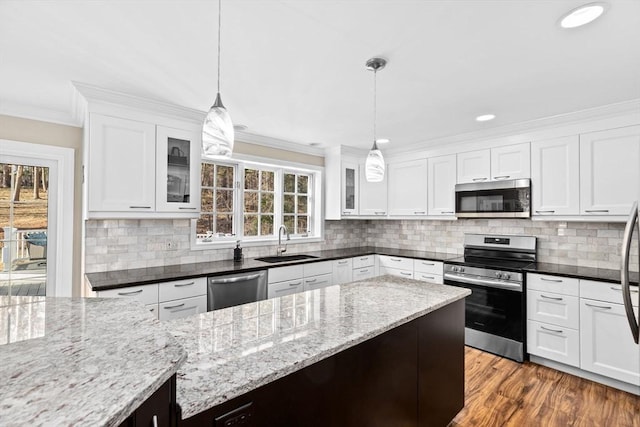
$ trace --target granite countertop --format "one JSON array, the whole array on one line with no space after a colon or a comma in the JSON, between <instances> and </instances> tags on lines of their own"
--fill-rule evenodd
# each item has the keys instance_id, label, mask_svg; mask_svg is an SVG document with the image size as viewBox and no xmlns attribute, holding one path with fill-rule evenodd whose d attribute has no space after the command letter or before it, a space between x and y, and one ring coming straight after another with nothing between
<instances>
[{"instance_id":1,"label":"granite countertop","mask_svg":"<svg viewBox=\"0 0 640 427\"><path fill-rule=\"evenodd\" d=\"M273 263L269 263L250 258L244 260L240 263L236 263L231 260L165 266L92 273L85 274L92 291L98 291L125 287L134 285L150 284L165 281L197 277L255 271L270 268L325 261L374 254L408 257L436 261L442 261L459 256L455 254L374 247L369 246L352 248L307 252L303 254L317 257L311 259Z\"/></svg>"},{"instance_id":2,"label":"granite countertop","mask_svg":"<svg viewBox=\"0 0 640 427\"><path fill-rule=\"evenodd\" d=\"M525 271L534 273L555 275L580 279L600 281L611 283L621 283L620 270L607 269L588 267L566 265L547 263L535 263L525 268ZM630 283L638 285L640 277L638 272L630 272Z\"/></svg>"},{"instance_id":3,"label":"granite countertop","mask_svg":"<svg viewBox=\"0 0 640 427\"><path fill-rule=\"evenodd\" d=\"M127 300L94 298L6 297L0 297L0 379L0 422L1 426L72 425L118 425L175 373L186 358L186 353L173 337L163 329L141 304Z\"/></svg>"},{"instance_id":4,"label":"granite countertop","mask_svg":"<svg viewBox=\"0 0 640 427\"><path fill-rule=\"evenodd\" d=\"M467 289L416 281L390 276L381 277L299 293L201 314L196 316L166 322L165 326L188 352L188 360L178 372L177 399L184 420L223 402L287 375L471 294Z\"/></svg>"}]
</instances>

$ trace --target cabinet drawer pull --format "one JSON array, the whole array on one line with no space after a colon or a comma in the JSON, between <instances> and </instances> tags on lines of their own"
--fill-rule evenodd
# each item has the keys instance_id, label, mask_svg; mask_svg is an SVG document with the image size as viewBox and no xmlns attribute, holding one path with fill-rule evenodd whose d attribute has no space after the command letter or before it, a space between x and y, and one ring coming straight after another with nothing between
<instances>
[{"instance_id":1,"label":"cabinet drawer pull","mask_svg":"<svg viewBox=\"0 0 640 427\"><path fill-rule=\"evenodd\" d=\"M179 207L179 209L186 210L195 210L198 208L192 207Z\"/></svg>"},{"instance_id":2,"label":"cabinet drawer pull","mask_svg":"<svg viewBox=\"0 0 640 427\"><path fill-rule=\"evenodd\" d=\"M427 212L423 211L414 211L414 214L417 215L423 215Z\"/></svg>"},{"instance_id":3,"label":"cabinet drawer pull","mask_svg":"<svg viewBox=\"0 0 640 427\"><path fill-rule=\"evenodd\" d=\"M590 213L607 213L610 211L607 209L585 209L585 212Z\"/></svg>"},{"instance_id":4,"label":"cabinet drawer pull","mask_svg":"<svg viewBox=\"0 0 640 427\"><path fill-rule=\"evenodd\" d=\"M191 282L187 283L179 284L174 284L174 287L183 287L190 286L195 284L195 282Z\"/></svg>"},{"instance_id":5,"label":"cabinet drawer pull","mask_svg":"<svg viewBox=\"0 0 640 427\"><path fill-rule=\"evenodd\" d=\"M510 178L509 174L504 176L496 176L495 175L494 180L501 180Z\"/></svg>"},{"instance_id":6,"label":"cabinet drawer pull","mask_svg":"<svg viewBox=\"0 0 640 427\"><path fill-rule=\"evenodd\" d=\"M474 178L471 180L475 182L480 181L485 181L488 179L485 177L481 177L483 178Z\"/></svg>"},{"instance_id":7,"label":"cabinet drawer pull","mask_svg":"<svg viewBox=\"0 0 640 427\"><path fill-rule=\"evenodd\" d=\"M369 257L364 257L360 258L361 261L365 261L369 260Z\"/></svg>"},{"instance_id":8,"label":"cabinet drawer pull","mask_svg":"<svg viewBox=\"0 0 640 427\"><path fill-rule=\"evenodd\" d=\"M453 214L456 212L452 211L443 211L440 213L447 214Z\"/></svg>"},{"instance_id":9,"label":"cabinet drawer pull","mask_svg":"<svg viewBox=\"0 0 640 427\"><path fill-rule=\"evenodd\" d=\"M610 309L613 307L609 306L602 306L586 303L584 304L590 307L598 308L603 309Z\"/></svg>"},{"instance_id":10,"label":"cabinet drawer pull","mask_svg":"<svg viewBox=\"0 0 640 427\"><path fill-rule=\"evenodd\" d=\"M552 332L557 333L563 333L563 330L559 330L548 328L544 326L540 326L541 329Z\"/></svg>"},{"instance_id":11,"label":"cabinet drawer pull","mask_svg":"<svg viewBox=\"0 0 640 427\"><path fill-rule=\"evenodd\" d=\"M341 214L345 215L349 215L350 213L351 212L343 211L343 213Z\"/></svg>"},{"instance_id":12,"label":"cabinet drawer pull","mask_svg":"<svg viewBox=\"0 0 640 427\"><path fill-rule=\"evenodd\" d=\"M387 213L384 211L376 211L375 214L378 215L384 215Z\"/></svg>"},{"instance_id":13,"label":"cabinet drawer pull","mask_svg":"<svg viewBox=\"0 0 640 427\"><path fill-rule=\"evenodd\" d=\"M292 283L288 285L291 287L297 286L301 285L302 282L296 282L298 283Z\"/></svg>"},{"instance_id":14,"label":"cabinet drawer pull","mask_svg":"<svg viewBox=\"0 0 640 427\"><path fill-rule=\"evenodd\" d=\"M364 270L359 270L359 273L367 273L370 271L367 269L362 269Z\"/></svg>"},{"instance_id":15,"label":"cabinet drawer pull","mask_svg":"<svg viewBox=\"0 0 640 427\"><path fill-rule=\"evenodd\" d=\"M613 286L609 288L612 290L621 292L622 291L622 287L617 287ZM639 289L631 289L631 287L629 291L632 293L639 293Z\"/></svg>"},{"instance_id":16,"label":"cabinet drawer pull","mask_svg":"<svg viewBox=\"0 0 640 427\"><path fill-rule=\"evenodd\" d=\"M549 282L553 282L560 283L564 281L561 279L549 279L542 277L541 276L540 280Z\"/></svg>"},{"instance_id":17,"label":"cabinet drawer pull","mask_svg":"<svg viewBox=\"0 0 640 427\"><path fill-rule=\"evenodd\" d=\"M306 280L306 283L314 283L318 280L316 279L310 279Z\"/></svg>"},{"instance_id":18,"label":"cabinet drawer pull","mask_svg":"<svg viewBox=\"0 0 640 427\"><path fill-rule=\"evenodd\" d=\"M290 290L288 289L279 289L274 291L277 293L282 292L287 292Z\"/></svg>"},{"instance_id":19,"label":"cabinet drawer pull","mask_svg":"<svg viewBox=\"0 0 640 427\"><path fill-rule=\"evenodd\" d=\"M143 291L143 289L139 289L139 290L127 292L118 292L118 295L124 296L128 296L142 293Z\"/></svg>"},{"instance_id":20,"label":"cabinet drawer pull","mask_svg":"<svg viewBox=\"0 0 640 427\"><path fill-rule=\"evenodd\" d=\"M348 263L348 261L339 261L338 264L340 265L344 265Z\"/></svg>"},{"instance_id":21,"label":"cabinet drawer pull","mask_svg":"<svg viewBox=\"0 0 640 427\"><path fill-rule=\"evenodd\" d=\"M539 213L555 213L555 210L537 210L534 212Z\"/></svg>"},{"instance_id":22,"label":"cabinet drawer pull","mask_svg":"<svg viewBox=\"0 0 640 427\"><path fill-rule=\"evenodd\" d=\"M403 275L407 276L411 276L411 273L406 272L402 272L401 270L400 274Z\"/></svg>"},{"instance_id":23,"label":"cabinet drawer pull","mask_svg":"<svg viewBox=\"0 0 640 427\"><path fill-rule=\"evenodd\" d=\"M151 209L151 206L130 206L131 209Z\"/></svg>"},{"instance_id":24,"label":"cabinet drawer pull","mask_svg":"<svg viewBox=\"0 0 640 427\"><path fill-rule=\"evenodd\" d=\"M185 303L182 303L177 305L171 306L167 306L163 308L165 309L172 309L181 307L185 305Z\"/></svg>"},{"instance_id":25,"label":"cabinet drawer pull","mask_svg":"<svg viewBox=\"0 0 640 427\"><path fill-rule=\"evenodd\" d=\"M421 278L425 279L429 279L432 280L436 278L432 276L429 276L421 275Z\"/></svg>"},{"instance_id":26,"label":"cabinet drawer pull","mask_svg":"<svg viewBox=\"0 0 640 427\"><path fill-rule=\"evenodd\" d=\"M420 262L424 265L431 266L435 266L435 263L425 262Z\"/></svg>"},{"instance_id":27,"label":"cabinet drawer pull","mask_svg":"<svg viewBox=\"0 0 640 427\"><path fill-rule=\"evenodd\" d=\"M561 301L564 299L560 297L551 297L541 294L540 296L545 299L547 299Z\"/></svg>"}]
</instances>

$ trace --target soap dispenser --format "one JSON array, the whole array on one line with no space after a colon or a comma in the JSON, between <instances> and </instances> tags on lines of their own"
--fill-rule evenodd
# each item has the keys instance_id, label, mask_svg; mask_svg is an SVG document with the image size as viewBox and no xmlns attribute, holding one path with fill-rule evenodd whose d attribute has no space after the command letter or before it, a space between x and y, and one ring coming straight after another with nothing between
<instances>
[{"instance_id":1,"label":"soap dispenser","mask_svg":"<svg viewBox=\"0 0 640 427\"><path fill-rule=\"evenodd\" d=\"M234 250L234 262L242 262L243 255L242 254L242 249L240 246L240 241L239 239L236 243L236 247Z\"/></svg>"}]
</instances>

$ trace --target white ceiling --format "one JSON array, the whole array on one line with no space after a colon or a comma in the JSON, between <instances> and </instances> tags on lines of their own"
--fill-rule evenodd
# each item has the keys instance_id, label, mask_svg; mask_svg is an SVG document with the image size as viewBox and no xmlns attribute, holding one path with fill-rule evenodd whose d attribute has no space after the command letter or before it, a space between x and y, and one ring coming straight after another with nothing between
<instances>
[{"instance_id":1,"label":"white ceiling","mask_svg":"<svg viewBox=\"0 0 640 427\"><path fill-rule=\"evenodd\" d=\"M364 69L365 60L377 55L389 59L388 67L378 73L378 137L390 138L394 148L449 136L640 98L640 0L609 0L610 8L601 19L575 30L562 30L556 23L563 13L589 0L449 0L445 1L377 0L222 0L222 98L234 122L247 125L251 133L304 144L343 145L368 148L372 140L373 105L373 73ZM0 0L0 113L71 123L72 80L140 96L153 98L204 111L213 103L216 91L217 0ZM492 122L476 123L475 116L492 112L499 117Z\"/></svg>"}]
</instances>

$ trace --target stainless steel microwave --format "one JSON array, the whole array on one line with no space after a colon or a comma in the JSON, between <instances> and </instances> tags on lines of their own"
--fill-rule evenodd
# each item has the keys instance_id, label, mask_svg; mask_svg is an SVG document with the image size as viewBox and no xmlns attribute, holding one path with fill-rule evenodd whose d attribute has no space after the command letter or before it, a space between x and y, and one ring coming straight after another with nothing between
<instances>
[{"instance_id":1,"label":"stainless steel microwave","mask_svg":"<svg viewBox=\"0 0 640 427\"><path fill-rule=\"evenodd\" d=\"M515 179L477 183L459 184L455 185L455 194L456 216L460 218L529 218L531 214L531 192L530 179Z\"/></svg>"}]
</instances>

